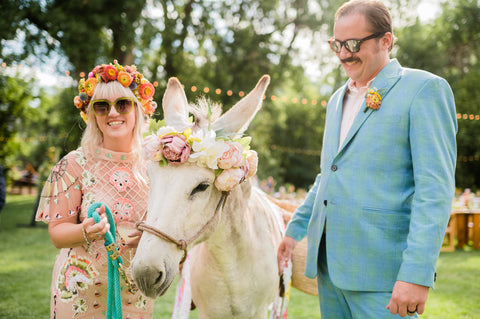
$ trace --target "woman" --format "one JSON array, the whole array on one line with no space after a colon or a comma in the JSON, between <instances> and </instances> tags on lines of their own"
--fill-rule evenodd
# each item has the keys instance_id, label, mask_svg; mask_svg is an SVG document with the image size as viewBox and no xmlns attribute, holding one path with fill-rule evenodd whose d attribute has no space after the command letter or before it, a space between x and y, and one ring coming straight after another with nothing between
<instances>
[{"instance_id":1,"label":"woman","mask_svg":"<svg viewBox=\"0 0 480 319\"><path fill-rule=\"evenodd\" d=\"M99 210L101 221L96 224L92 218L88 218L88 209L93 202L101 202L110 209L115 219L117 234L117 248L127 270L134 255L140 234L133 226L141 217L147 206L147 183L144 176L145 165L140 155L143 129L156 108L153 100L154 86L138 72L134 66L121 66L115 60L113 64L96 66L90 73L87 80L81 79L79 83L79 94L74 101L87 125L81 141L81 147L67 155L56 164L44 186L36 219L49 223L49 233L53 244L60 250L54 265L51 290L51 318L104 318L107 310L108 282L108 258L104 242L104 235L110 229L103 205ZM140 292L132 293L126 289L126 282L121 282L122 309L124 318L152 318L153 300L146 299Z\"/></svg>"}]
</instances>

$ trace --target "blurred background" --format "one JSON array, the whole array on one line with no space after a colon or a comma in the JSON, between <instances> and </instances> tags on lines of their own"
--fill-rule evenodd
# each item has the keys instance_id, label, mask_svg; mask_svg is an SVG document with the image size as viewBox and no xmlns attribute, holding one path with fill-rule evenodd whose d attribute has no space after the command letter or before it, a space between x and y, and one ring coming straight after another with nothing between
<instances>
[{"instance_id":1,"label":"blurred background","mask_svg":"<svg viewBox=\"0 0 480 319\"><path fill-rule=\"evenodd\" d=\"M85 0L79 1L47 0L1 0L0 8L0 163L3 167L9 192L37 192L52 167L61 157L78 146L85 125L73 103L78 80L98 64L111 62L116 59L122 64L134 64L156 87L155 99L159 106L153 118L162 119L161 101L168 78L174 76L180 78L190 102L203 95L222 103L225 111L252 89L263 73L272 77L262 108L247 132L253 139L252 145L260 157L258 177L264 189L274 193L308 189L319 170L326 105L329 97L346 79L334 53L330 51L327 41L332 35L334 12L345 1L333 0L205 0ZM398 39L392 54L403 66L424 69L446 78L452 86L456 100L458 124L458 161L456 175L457 188L479 190L480 183L480 0L384 0L394 17L394 33Z\"/></svg>"}]
</instances>

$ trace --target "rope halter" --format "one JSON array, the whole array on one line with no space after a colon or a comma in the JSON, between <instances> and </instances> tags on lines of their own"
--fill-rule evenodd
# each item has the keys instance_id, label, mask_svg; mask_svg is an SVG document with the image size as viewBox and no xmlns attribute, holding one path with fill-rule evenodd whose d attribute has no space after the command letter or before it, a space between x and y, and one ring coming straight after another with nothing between
<instances>
[{"instance_id":1,"label":"rope halter","mask_svg":"<svg viewBox=\"0 0 480 319\"><path fill-rule=\"evenodd\" d=\"M150 233L168 242L170 242L176 245L178 249L179 249L185 252L180 262L181 266L185 261L187 256L188 250L187 252L188 245L194 241L212 224L219 212L224 206L229 192L223 191L220 199L216 207L215 211L213 215L203 227L193 236L189 239L180 239L178 240L163 232L153 226L146 224L144 220L146 216L147 212L146 210L140 221L136 223L136 228L141 231L145 231Z\"/></svg>"}]
</instances>

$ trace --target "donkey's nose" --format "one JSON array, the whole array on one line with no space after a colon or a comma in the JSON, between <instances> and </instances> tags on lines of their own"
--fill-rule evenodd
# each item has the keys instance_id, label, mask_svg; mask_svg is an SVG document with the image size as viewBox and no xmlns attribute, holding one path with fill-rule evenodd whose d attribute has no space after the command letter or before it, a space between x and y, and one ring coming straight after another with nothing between
<instances>
[{"instance_id":1,"label":"donkey's nose","mask_svg":"<svg viewBox=\"0 0 480 319\"><path fill-rule=\"evenodd\" d=\"M144 266L136 265L136 267L133 267L133 271L132 275L137 286L147 297L154 298L164 293L169 286L165 287L165 271L156 267L152 266Z\"/></svg>"}]
</instances>

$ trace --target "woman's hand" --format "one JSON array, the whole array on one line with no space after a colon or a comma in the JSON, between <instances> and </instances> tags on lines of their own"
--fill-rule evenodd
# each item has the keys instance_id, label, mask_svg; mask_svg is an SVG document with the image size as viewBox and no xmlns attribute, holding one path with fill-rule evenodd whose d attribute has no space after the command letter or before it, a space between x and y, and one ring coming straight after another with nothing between
<instances>
[{"instance_id":1,"label":"woman's hand","mask_svg":"<svg viewBox=\"0 0 480 319\"><path fill-rule=\"evenodd\" d=\"M107 217L105 213L105 207L102 203L101 207L96 209L99 214L101 218L100 222L96 223L92 217L85 218L82 223L82 226L84 230L86 238L87 238L89 243L93 240L99 240L104 238L105 234L109 231L110 227Z\"/></svg>"},{"instance_id":2,"label":"woman's hand","mask_svg":"<svg viewBox=\"0 0 480 319\"><path fill-rule=\"evenodd\" d=\"M127 235L130 239L131 238L133 239L131 240L126 243L128 248L137 248L141 237L143 232L138 230L136 230Z\"/></svg>"}]
</instances>

